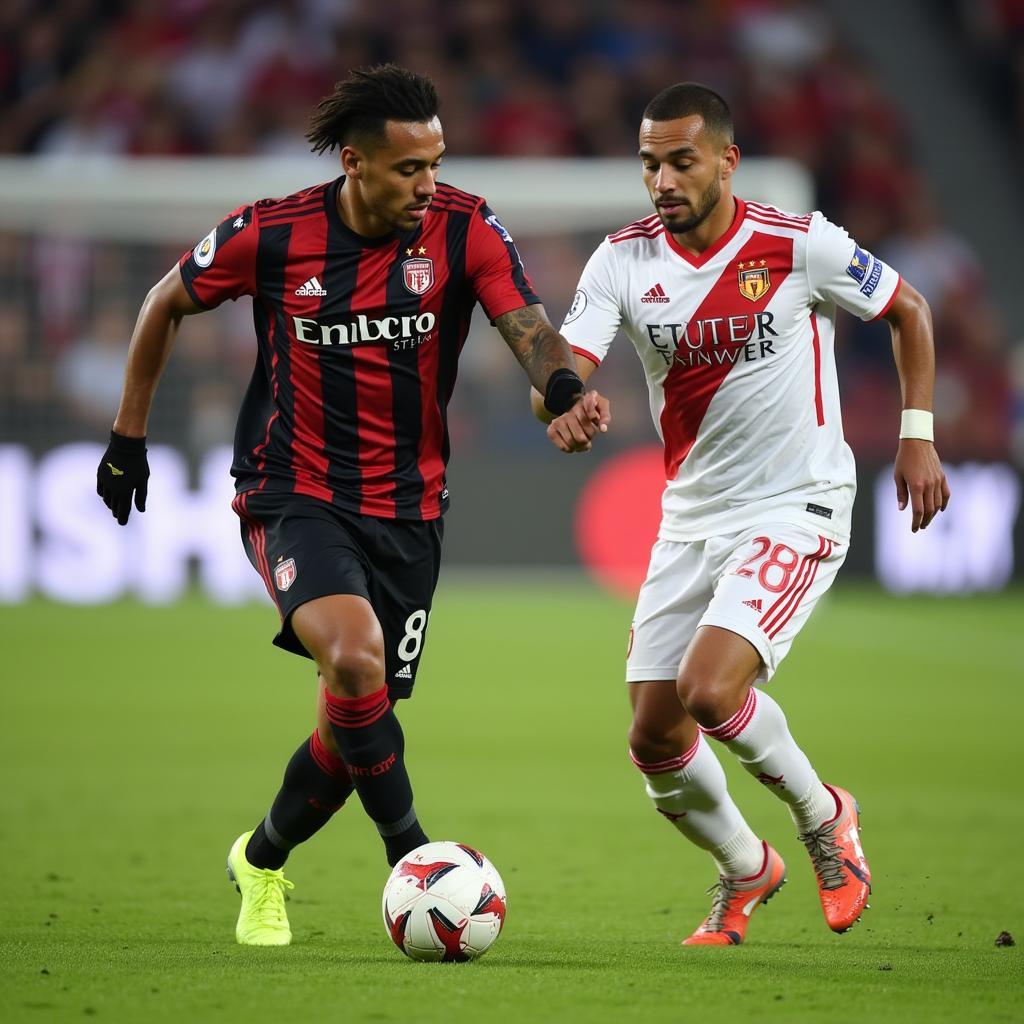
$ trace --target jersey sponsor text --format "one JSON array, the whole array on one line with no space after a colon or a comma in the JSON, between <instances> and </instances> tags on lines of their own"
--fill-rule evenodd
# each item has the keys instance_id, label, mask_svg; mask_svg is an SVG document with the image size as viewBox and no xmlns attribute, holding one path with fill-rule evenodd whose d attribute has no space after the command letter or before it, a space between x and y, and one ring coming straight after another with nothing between
<instances>
[{"instance_id":1,"label":"jersey sponsor text","mask_svg":"<svg viewBox=\"0 0 1024 1024\"><path fill-rule=\"evenodd\" d=\"M376 319L361 315L346 323L327 323L316 319L292 316L296 339L307 344L319 346L342 346L366 343L395 342L395 348L416 347L412 344L399 346L398 342L414 342L418 345L429 339L436 323L436 316L430 311L415 315L393 316Z\"/></svg>"},{"instance_id":2,"label":"jersey sponsor text","mask_svg":"<svg viewBox=\"0 0 1024 1024\"><path fill-rule=\"evenodd\" d=\"M688 322L644 325L651 343L669 366L674 361L682 366L705 365L722 365L727 362L734 363L741 357L748 360L774 354L771 339L779 336L773 328L774 315L768 311L759 313L707 318ZM754 341L759 342L759 346L749 344Z\"/></svg>"}]
</instances>

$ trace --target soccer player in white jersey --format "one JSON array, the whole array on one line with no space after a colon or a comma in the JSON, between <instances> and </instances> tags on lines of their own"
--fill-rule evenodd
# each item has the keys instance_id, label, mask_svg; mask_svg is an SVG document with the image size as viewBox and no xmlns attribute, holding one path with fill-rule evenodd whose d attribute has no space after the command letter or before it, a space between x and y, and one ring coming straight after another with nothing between
<instances>
[{"instance_id":1,"label":"soccer player in white jersey","mask_svg":"<svg viewBox=\"0 0 1024 1024\"><path fill-rule=\"evenodd\" d=\"M740 158L728 106L704 86L685 82L662 91L645 109L639 133L643 178L657 212L606 237L586 266L562 331L575 350L584 380L600 364L619 328L630 338L646 370L652 415L665 447L663 517L631 628L626 677L633 711L629 749L655 807L691 842L712 854L720 876L709 915L684 944L740 944L752 912L786 881L780 854L751 830L727 792L725 774L708 740L721 744L786 805L811 858L827 924L840 933L858 921L870 895L870 873L858 835L858 806L847 790L822 782L790 732L782 708L764 689L846 557L855 487L854 458L843 437L833 343L838 305L867 321L884 316L890 323L904 409L895 464L896 500L912 507L911 530L924 529L949 500L949 490L932 441L933 343L929 308L916 289L820 214L798 215L732 196L731 179ZM567 451L573 440L550 427L551 440ZM544 419L542 401L534 394L534 410Z\"/></svg>"}]
</instances>

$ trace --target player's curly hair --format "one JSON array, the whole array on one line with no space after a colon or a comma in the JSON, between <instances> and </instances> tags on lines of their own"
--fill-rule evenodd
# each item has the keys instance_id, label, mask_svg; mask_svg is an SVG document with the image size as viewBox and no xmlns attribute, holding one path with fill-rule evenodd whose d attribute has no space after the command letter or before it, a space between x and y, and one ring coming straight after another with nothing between
<instances>
[{"instance_id":1,"label":"player's curly hair","mask_svg":"<svg viewBox=\"0 0 1024 1024\"><path fill-rule=\"evenodd\" d=\"M382 142L386 136L385 122L389 120L426 123L438 114L440 104L435 85L428 78L392 63L351 70L348 78L335 84L334 91L319 102L310 118L306 136L315 154L342 147L356 138Z\"/></svg>"},{"instance_id":2,"label":"player's curly hair","mask_svg":"<svg viewBox=\"0 0 1024 1024\"><path fill-rule=\"evenodd\" d=\"M733 121L729 106L719 94L709 88L698 83L686 82L670 86L655 96L648 104L643 113L643 118L658 121L672 120L697 115L703 118L706 134L719 136L728 145L734 141Z\"/></svg>"}]
</instances>

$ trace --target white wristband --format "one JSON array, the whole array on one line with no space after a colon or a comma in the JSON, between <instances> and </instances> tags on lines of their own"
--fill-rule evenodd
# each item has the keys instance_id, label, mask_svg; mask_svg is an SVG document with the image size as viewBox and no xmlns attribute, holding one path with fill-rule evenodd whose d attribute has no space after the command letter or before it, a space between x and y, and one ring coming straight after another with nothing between
<instances>
[{"instance_id":1,"label":"white wristband","mask_svg":"<svg viewBox=\"0 0 1024 1024\"><path fill-rule=\"evenodd\" d=\"M900 434L900 439L908 438L925 440L930 442L934 442L933 421L933 414L929 411L914 409L906 409L902 411Z\"/></svg>"}]
</instances>

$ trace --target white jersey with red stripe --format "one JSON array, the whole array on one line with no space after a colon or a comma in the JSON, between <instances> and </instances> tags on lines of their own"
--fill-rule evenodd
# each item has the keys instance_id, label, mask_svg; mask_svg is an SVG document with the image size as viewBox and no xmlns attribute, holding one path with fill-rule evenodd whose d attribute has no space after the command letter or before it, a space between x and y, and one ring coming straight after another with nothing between
<instances>
[{"instance_id":1,"label":"white jersey with red stripe","mask_svg":"<svg viewBox=\"0 0 1024 1024\"><path fill-rule=\"evenodd\" d=\"M797 216L766 205L736 199L735 219L722 238L698 256L680 247L655 214L609 235L590 258L561 331L576 351L600 365L620 327L631 340L646 370L652 416L665 446L666 485L659 538L685 542L738 531L762 522L786 520L837 540L848 538L855 487L854 458L843 436L833 342L837 305L869 321L884 314L897 294L900 276L819 213Z\"/></svg>"}]
</instances>

